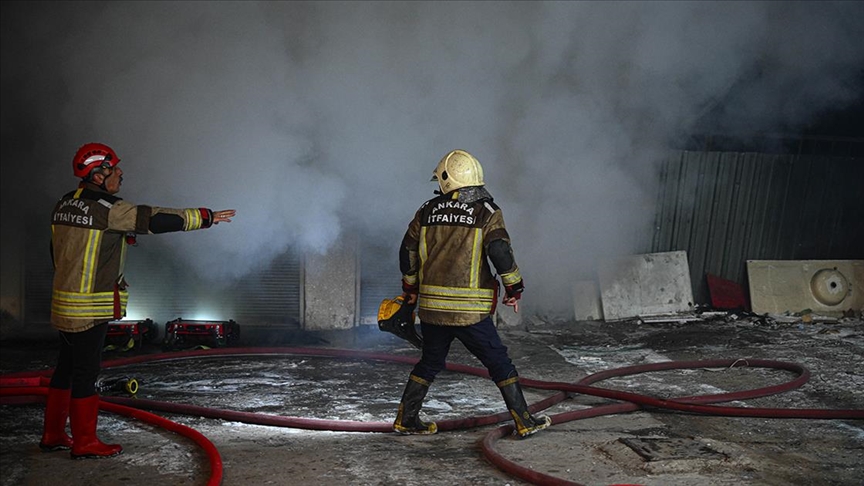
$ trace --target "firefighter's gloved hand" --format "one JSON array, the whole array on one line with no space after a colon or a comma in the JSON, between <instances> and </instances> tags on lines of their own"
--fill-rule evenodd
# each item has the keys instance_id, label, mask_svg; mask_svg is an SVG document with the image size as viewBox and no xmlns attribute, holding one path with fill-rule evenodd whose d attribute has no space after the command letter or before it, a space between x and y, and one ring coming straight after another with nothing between
<instances>
[{"instance_id":1,"label":"firefighter's gloved hand","mask_svg":"<svg viewBox=\"0 0 864 486\"><path fill-rule=\"evenodd\" d=\"M409 284L403 277L402 282L402 286L403 294L412 294L416 295L419 291L418 285L416 283L412 284Z\"/></svg>"},{"instance_id":2,"label":"firefighter's gloved hand","mask_svg":"<svg viewBox=\"0 0 864 486\"><path fill-rule=\"evenodd\" d=\"M418 298L418 293L403 293L402 298L405 304L413 309L416 306Z\"/></svg>"},{"instance_id":3,"label":"firefighter's gloved hand","mask_svg":"<svg viewBox=\"0 0 864 486\"><path fill-rule=\"evenodd\" d=\"M519 280L518 282L512 285L505 285L505 293L506 295L505 300L513 299L517 300L521 299L521 296L524 290L524 285L523 280Z\"/></svg>"},{"instance_id":4,"label":"firefighter's gloved hand","mask_svg":"<svg viewBox=\"0 0 864 486\"><path fill-rule=\"evenodd\" d=\"M504 305L511 307L513 307L515 313L519 313L519 301L524 290L524 285L522 279L520 281L512 285L505 285L505 295L503 301Z\"/></svg>"}]
</instances>

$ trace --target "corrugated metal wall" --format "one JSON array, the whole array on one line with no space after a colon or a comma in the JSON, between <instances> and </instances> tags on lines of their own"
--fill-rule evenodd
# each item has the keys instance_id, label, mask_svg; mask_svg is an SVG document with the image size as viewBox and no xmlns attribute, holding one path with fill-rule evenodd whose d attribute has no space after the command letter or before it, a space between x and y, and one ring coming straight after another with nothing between
<instances>
[{"instance_id":1,"label":"corrugated metal wall","mask_svg":"<svg viewBox=\"0 0 864 486\"><path fill-rule=\"evenodd\" d=\"M22 321L30 323L45 323L50 322L52 287L54 271L48 243L50 240L46 237L44 245L37 245L24 247L26 264L21 269L24 274L24 301Z\"/></svg>"},{"instance_id":2,"label":"corrugated metal wall","mask_svg":"<svg viewBox=\"0 0 864 486\"><path fill-rule=\"evenodd\" d=\"M377 315L379 307L383 299L391 299L401 294L401 273L399 269L398 254L399 241L393 242L388 246L378 246L367 243L361 245L359 249L360 255L360 308L358 314L358 325L377 325Z\"/></svg>"},{"instance_id":3,"label":"corrugated metal wall","mask_svg":"<svg viewBox=\"0 0 864 486\"><path fill-rule=\"evenodd\" d=\"M685 152L674 153L663 163L651 252L687 250L695 301L699 303L710 303L705 274L710 273L739 283L747 290L746 261L752 259L804 260L809 259L859 259L864 257L864 159L810 155L774 155L755 153L711 152Z\"/></svg>"}]
</instances>

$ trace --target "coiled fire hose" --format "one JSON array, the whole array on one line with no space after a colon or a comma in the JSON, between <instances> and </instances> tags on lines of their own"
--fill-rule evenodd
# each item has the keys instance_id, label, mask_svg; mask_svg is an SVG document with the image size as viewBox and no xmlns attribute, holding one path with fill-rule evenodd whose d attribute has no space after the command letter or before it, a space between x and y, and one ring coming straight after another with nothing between
<instances>
[{"instance_id":1,"label":"coiled fire hose","mask_svg":"<svg viewBox=\"0 0 864 486\"><path fill-rule=\"evenodd\" d=\"M551 416L553 425L579 419L634 411L644 407L665 409L710 415L774 418L843 419L864 419L864 410L744 408L708 405L714 403L768 396L798 388L809 380L810 372L801 365L779 361L756 359L673 361L620 368L592 374L575 383L548 382L521 378L522 387L558 391L553 395L531 405L528 409L534 414L566 399L568 393L577 393L625 401ZM211 442L195 430L141 410L152 410L265 425L317 430L365 432L392 432L392 424L388 422L364 422L292 417L233 411L159 401L106 396L101 398L100 407L107 411L133 417L189 437L207 453L211 474L207 485L219 485L222 479L222 462L218 452ZM596 387L591 384L610 378L663 370L740 367L744 366L785 370L797 374L796 378L786 383L751 390L712 395L684 397L672 400ZM144 355L103 362L103 370L140 363L222 356L296 355L395 362L414 365L418 358L352 350L317 348L224 348ZM507 474L538 485L578 484L531 470L506 459L494 450L494 442L512 432L512 426L505 425L488 433L481 442L481 449L487 460ZM47 378L51 374L50 370L14 373L0 376L0 403L31 403L37 400L23 401L22 397L46 394ZM442 431L472 428L510 420L509 411L496 414L439 421L438 428ZM447 370L488 378L487 370L458 364L447 364Z\"/></svg>"}]
</instances>

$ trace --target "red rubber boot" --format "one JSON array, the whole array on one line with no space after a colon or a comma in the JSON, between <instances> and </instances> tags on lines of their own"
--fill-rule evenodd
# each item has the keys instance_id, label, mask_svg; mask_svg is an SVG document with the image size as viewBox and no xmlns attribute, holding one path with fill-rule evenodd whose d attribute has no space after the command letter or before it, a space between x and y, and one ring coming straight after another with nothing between
<instances>
[{"instance_id":1,"label":"red rubber boot","mask_svg":"<svg viewBox=\"0 0 864 486\"><path fill-rule=\"evenodd\" d=\"M65 389L53 388L49 387L46 401L46 405L43 426L43 434L39 446L43 452L49 452L63 450L68 450L72 447L73 443L72 439L66 434L66 424L69 417L71 390Z\"/></svg>"},{"instance_id":2,"label":"red rubber boot","mask_svg":"<svg viewBox=\"0 0 864 486\"><path fill-rule=\"evenodd\" d=\"M115 444L103 444L96 435L99 407L99 395L93 395L85 398L72 398L70 408L70 420L73 442L71 450L72 459L91 458L101 458L114 456L122 453L122 446Z\"/></svg>"}]
</instances>

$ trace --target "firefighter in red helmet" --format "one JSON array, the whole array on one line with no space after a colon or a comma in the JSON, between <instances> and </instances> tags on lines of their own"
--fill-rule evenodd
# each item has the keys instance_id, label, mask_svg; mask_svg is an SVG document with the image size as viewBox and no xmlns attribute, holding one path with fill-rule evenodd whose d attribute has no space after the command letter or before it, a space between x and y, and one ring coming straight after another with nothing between
<instances>
[{"instance_id":1,"label":"firefighter in red helmet","mask_svg":"<svg viewBox=\"0 0 864 486\"><path fill-rule=\"evenodd\" d=\"M112 168L116 166L120 160L115 151L110 147L104 144L98 143L89 143L80 147L73 159L73 172L76 177L83 179L88 179L94 169L103 165L107 168Z\"/></svg>"},{"instance_id":2,"label":"firefighter in red helmet","mask_svg":"<svg viewBox=\"0 0 864 486\"><path fill-rule=\"evenodd\" d=\"M502 212L484 186L482 166L476 158L464 150L453 150L443 157L435 169L432 180L439 183L439 195L423 204L416 212L403 238L399 255L404 301L410 305L418 305L422 336L422 356L409 375L393 427L395 431L404 434L432 434L437 432L437 424L420 420L419 413L424 399L436 375L444 369L451 344L456 338L481 361L498 387L515 423L515 433L523 438L551 425L550 417L530 414L521 388L517 371L510 359L491 318L495 311L499 285L490 268L489 261L494 266L504 286L503 303L517 311L524 286L520 271L516 264Z\"/></svg>"},{"instance_id":3,"label":"firefighter in red helmet","mask_svg":"<svg viewBox=\"0 0 864 486\"><path fill-rule=\"evenodd\" d=\"M70 450L73 458L109 457L123 452L120 445L102 443L96 434L99 405L96 383L101 365L101 355L109 322L125 316L128 295L123 274L123 266L126 247L136 234L152 234L203 229L222 222L230 222L236 210L213 211L207 208L175 209L132 204L116 196L123 182L123 171L118 165L120 159L111 147L100 143L88 143L79 148L72 161L74 175L80 179L78 188L64 195L57 203L52 213L52 237L51 246L54 269L51 315L52 326L59 331L60 349L48 390L40 448L45 451ZM70 424L71 438L66 433L67 418Z\"/></svg>"}]
</instances>

